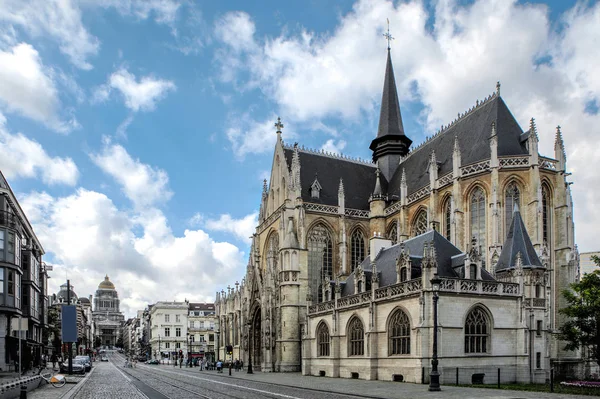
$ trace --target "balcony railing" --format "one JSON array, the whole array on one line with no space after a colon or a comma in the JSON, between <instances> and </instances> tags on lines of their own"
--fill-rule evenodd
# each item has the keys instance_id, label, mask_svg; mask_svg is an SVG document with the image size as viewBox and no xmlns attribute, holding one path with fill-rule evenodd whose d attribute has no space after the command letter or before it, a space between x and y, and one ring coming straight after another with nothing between
<instances>
[{"instance_id":1,"label":"balcony railing","mask_svg":"<svg viewBox=\"0 0 600 399\"><path fill-rule=\"evenodd\" d=\"M16 229L20 229L20 222L18 218L15 214L5 211L0 211L0 225Z\"/></svg>"}]
</instances>

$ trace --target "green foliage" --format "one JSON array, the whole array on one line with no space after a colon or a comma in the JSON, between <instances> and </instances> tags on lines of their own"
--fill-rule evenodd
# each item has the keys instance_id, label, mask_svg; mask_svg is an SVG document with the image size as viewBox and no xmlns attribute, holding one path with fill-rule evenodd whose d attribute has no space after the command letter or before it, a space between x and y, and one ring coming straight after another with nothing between
<instances>
[{"instance_id":1,"label":"green foliage","mask_svg":"<svg viewBox=\"0 0 600 399\"><path fill-rule=\"evenodd\" d=\"M568 317L567 321L560 327L560 339L566 341L565 349L570 350L574 350L581 347L585 348L589 348L591 358L600 364L600 270L595 270L593 273L585 274L579 282L571 284L571 290L566 290L562 293L568 304L565 308L560 309L560 313ZM600 266L600 259L594 255L592 259L596 264Z\"/></svg>"}]
</instances>

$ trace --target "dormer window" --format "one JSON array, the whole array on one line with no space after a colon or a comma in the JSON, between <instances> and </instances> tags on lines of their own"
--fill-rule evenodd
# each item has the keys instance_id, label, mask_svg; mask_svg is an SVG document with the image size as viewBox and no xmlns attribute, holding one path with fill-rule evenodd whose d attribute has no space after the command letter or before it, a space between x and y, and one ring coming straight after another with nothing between
<instances>
[{"instance_id":1,"label":"dormer window","mask_svg":"<svg viewBox=\"0 0 600 399\"><path fill-rule=\"evenodd\" d=\"M315 199L319 199L320 197L320 192L322 189L322 187L319 182L317 178L317 175L315 175L315 178L311 186L311 198Z\"/></svg>"}]
</instances>

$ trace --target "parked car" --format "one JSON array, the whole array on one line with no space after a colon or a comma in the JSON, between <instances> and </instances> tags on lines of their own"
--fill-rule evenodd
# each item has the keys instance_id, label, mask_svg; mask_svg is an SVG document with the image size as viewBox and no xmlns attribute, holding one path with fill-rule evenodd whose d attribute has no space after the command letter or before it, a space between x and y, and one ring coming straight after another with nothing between
<instances>
[{"instance_id":1,"label":"parked car","mask_svg":"<svg viewBox=\"0 0 600 399\"><path fill-rule=\"evenodd\" d=\"M74 374L84 374L86 373L85 366L84 364L73 359L72 364L72 370ZM63 373L68 373L69 368L68 361L64 362L60 365L60 372Z\"/></svg>"},{"instance_id":2,"label":"parked car","mask_svg":"<svg viewBox=\"0 0 600 399\"><path fill-rule=\"evenodd\" d=\"M107 362L109 361L108 357L106 355L102 355L101 357L101 361L104 362L106 361Z\"/></svg>"},{"instance_id":3,"label":"parked car","mask_svg":"<svg viewBox=\"0 0 600 399\"><path fill-rule=\"evenodd\" d=\"M158 365L160 363L158 359L151 359L146 362L146 364L153 365Z\"/></svg>"},{"instance_id":4,"label":"parked car","mask_svg":"<svg viewBox=\"0 0 600 399\"><path fill-rule=\"evenodd\" d=\"M77 356L73 359L83 364L84 364L86 372L91 370L92 366L92 362L90 357L89 356L85 356L81 355L83 356Z\"/></svg>"}]
</instances>

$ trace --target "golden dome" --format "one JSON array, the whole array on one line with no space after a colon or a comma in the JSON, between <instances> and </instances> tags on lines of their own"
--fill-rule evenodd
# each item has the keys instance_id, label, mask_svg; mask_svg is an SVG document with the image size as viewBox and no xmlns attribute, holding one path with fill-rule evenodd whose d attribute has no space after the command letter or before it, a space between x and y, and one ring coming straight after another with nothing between
<instances>
[{"instance_id":1,"label":"golden dome","mask_svg":"<svg viewBox=\"0 0 600 399\"><path fill-rule=\"evenodd\" d=\"M114 290L115 288L114 284L110 281L108 276L106 274L104 281L103 281L99 284L98 289L110 289Z\"/></svg>"}]
</instances>

